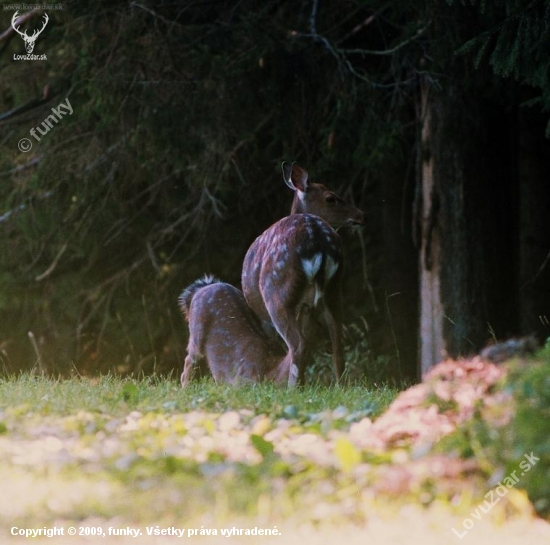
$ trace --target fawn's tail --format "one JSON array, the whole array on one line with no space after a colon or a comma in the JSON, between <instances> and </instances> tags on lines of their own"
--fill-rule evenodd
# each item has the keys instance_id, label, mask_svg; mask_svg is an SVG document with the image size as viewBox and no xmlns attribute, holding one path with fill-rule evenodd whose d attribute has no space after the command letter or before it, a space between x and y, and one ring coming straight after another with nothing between
<instances>
[{"instance_id":1,"label":"fawn's tail","mask_svg":"<svg viewBox=\"0 0 550 545\"><path fill-rule=\"evenodd\" d=\"M183 290L178 299L178 304L186 319L188 319L189 310L193 297L198 290L206 286L218 283L222 281L211 275L206 275L201 278L196 280Z\"/></svg>"}]
</instances>

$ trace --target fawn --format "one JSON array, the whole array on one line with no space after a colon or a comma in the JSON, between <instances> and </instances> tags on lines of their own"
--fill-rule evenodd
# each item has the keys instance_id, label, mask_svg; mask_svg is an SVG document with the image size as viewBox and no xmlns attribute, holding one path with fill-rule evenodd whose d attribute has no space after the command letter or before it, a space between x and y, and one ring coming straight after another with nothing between
<instances>
[{"instance_id":1,"label":"fawn","mask_svg":"<svg viewBox=\"0 0 550 545\"><path fill-rule=\"evenodd\" d=\"M184 368L181 377L182 388L186 386L192 378L193 371L198 368L204 373L208 368L216 382L258 382L265 379L283 382L288 379L288 369L282 367L285 353L267 337L258 319L248 306L240 290L211 276L206 276L194 282L183 291L179 298L179 305L188 323L190 334Z\"/></svg>"}]
</instances>

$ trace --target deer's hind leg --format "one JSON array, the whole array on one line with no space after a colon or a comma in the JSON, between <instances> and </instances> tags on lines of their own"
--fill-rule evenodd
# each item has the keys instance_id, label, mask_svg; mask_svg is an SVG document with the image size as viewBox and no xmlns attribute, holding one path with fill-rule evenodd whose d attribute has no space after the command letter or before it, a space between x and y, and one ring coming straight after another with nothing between
<instances>
[{"instance_id":1,"label":"deer's hind leg","mask_svg":"<svg viewBox=\"0 0 550 545\"><path fill-rule=\"evenodd\" d=\"M200 378L206 375L204 369L207 368L207 364L205 356L198 350L194 342L190 339L187 350L183 371L180 378L182 387L185 388L196 375Z\"/></svg>"},{"instance_id":2,"label":"deer's hind leg","mask_svg":"<svg viewBox=\"0 0 550 545\"><path fill-rule=\"evenodd\" d=\"M292 307L288 307L279 300L274 299L266 302L266 306L275 328L284 341L287 346L288 352L282 364L283 368L288 369L288 386L294 386L299 382L303 381L307 354L306 347L306 340L302 332L302 327L298 320L296 309Z\"/></svg>"}]
</instances>

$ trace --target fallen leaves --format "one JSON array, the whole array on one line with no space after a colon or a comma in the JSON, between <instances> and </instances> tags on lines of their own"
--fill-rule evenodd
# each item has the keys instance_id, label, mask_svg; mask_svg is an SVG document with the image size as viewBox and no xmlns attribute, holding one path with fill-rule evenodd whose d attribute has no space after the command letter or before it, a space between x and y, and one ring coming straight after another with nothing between
<instances>
[{"instance_id":1,"label":"fallen leaves","mask_svg":"<svg viewBox=\"0 0 550 545\"><path fill-rule=\"evenodd\" d=\"M472 418L476 411L484 411L488 418L491 413L491 408L497 406L506 410L495 412L495 422L502 426L508 422L512 415L511 396L502 391L493 392L494 386L505 377L505 369L477 358L469 360L447 360L434 367L427 375L423 383L414 386L399 394L385 413L378 418L373 425L367 424L364 437L357 438L362 447L383 450L394 447L417 446L423 443L432 444L452 432L460 425Z\"/></svg>"},{"instance_id":2,"label":"fallen leaves","mask_svg":"<svg viewBox=\"0 0 550 545\"><path fill-rule=\"evenodd\" d=\"M157 498L164 494L202 509L199 499L225 498L216 509L248 513L269 508L276 512L320 520L328 515L353 520L368 516L368 506L384 498L402 502L414 500L424 505L443 499L451 504L458 498L473 498L483 492L487 482L478 457L465 458L435 449L437 443L476 417L497 428L509 423L514 411L512 395L500 386L505 376L505 368L475 358L471 360L442 362L429 373L424 382L401 393L378 419L370 419L370 410L350 412L343 405L331 410L309 413L294 405L286 405L278 417L245 409L218 412L199 410L176 412L174 402L169 399L163 402L170 410L131 410L125 414L111 414L107 411L80 411L72 415L41 414L31 410L30 405L8 407L0 415L0 467L23 471L32 482L40 483L46 474L67 482L102 474L104 479L101 495L110 487L121 491L123 505L130 505L134 495L146 494ZM47 513L57 511L55 495L44 499L42 508ZM125 517L146 516L142 510L135 514L113 505L107 507ZM74 510L85 497L73 494ZM128 398L137 397L136 389L124 389ZM63 511L70 512L70 500L62 500ZM159 499L158 510L167 502Z\"/></svg>"}]
</instances>

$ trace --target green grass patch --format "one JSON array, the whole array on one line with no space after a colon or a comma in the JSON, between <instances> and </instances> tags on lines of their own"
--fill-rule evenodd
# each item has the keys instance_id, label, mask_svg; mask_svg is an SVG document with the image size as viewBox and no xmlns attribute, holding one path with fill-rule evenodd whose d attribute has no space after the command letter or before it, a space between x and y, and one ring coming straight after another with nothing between
<instances>
[{"instance_id":1,"label":"green grass patch","mask_svg":"<svg viewBox=\"0 0 550 545\"><path fill-rule=\"evenodd\" d=\"M341 407L358 418L364 416L375 416L383 411L395 397L397 391L386 386L370 390L363 386L341 387L308 386L301 389L290 389L278 387L268 383L251 385L233 386L225 384L216 384L210 379L193 382L184 390L174 381L154 378L132 379L120 379L109 375L93 379L77 378L66 380L57 380L25 374L16 377L0 380L0 409L20 407L23 412L30 410L46 414L66 415L82 410L96 412L104 412L114 416L126 414L129 409L144 411L176 412L201 411L221 412L245 409L275 417L306 419L312 413L335 409Z\"/></svg>"}]
</instances>

